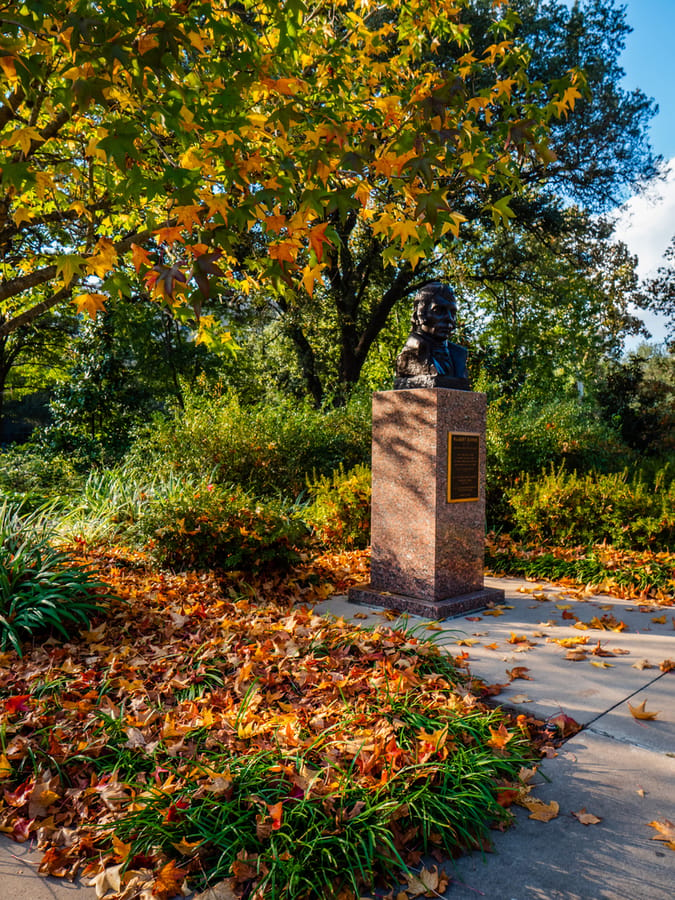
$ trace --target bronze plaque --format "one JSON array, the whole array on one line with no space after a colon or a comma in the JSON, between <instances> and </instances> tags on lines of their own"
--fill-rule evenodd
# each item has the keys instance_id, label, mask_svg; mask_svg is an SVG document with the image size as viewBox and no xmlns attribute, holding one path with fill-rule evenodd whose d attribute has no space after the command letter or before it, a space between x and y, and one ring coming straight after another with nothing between
<instances>
[{"instance_id":1,"label":"bronze plaque","mask_svg":"<svg viewBox=\"0 0 675 900\"><path fill-rule=\"evenodd\" d=\"M480 435L476 433L449 433L448 438L448 464L447 497L448 502L478 501L479 497L480 483Z\"/></svg>"}]
</instances>

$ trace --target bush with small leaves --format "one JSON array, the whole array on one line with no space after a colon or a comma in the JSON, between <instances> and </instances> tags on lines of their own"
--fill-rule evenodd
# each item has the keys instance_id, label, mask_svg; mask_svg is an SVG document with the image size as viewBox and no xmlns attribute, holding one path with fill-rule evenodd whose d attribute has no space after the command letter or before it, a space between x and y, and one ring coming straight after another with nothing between
<instances>
[{"instance_id":1,"label":"bush with small leaves","mask_svg":"<svg viewBox=\"0 0 675 900\"><path fill-rule=\"evenodd\" d=\"M305 519L312 528L316 538L326 547L344 549L361 549L368 545L370 536L371 496L371 475L370 468L364 465L358 465L347 472L342 465L329 476L320 476L307 484L314 501L306 510Z\"/></svg>"},{"instance_id":2,"label":"bush with small leaves","mask_svg":"<svg viewBox=\"0 0 675 900\"><path fill-rule=\"evenodd\" d=\"M307 528L296 509L273 501L261 502L244 493L240 488L206 483L198 486L193 482L173 482L173 489L167 493L159 492L149 498L134 532L143 540L157 562L173 569L257 570L269 566L285 566L299 559L298 550L307 540Z\"/></svg>"}]
</instances>

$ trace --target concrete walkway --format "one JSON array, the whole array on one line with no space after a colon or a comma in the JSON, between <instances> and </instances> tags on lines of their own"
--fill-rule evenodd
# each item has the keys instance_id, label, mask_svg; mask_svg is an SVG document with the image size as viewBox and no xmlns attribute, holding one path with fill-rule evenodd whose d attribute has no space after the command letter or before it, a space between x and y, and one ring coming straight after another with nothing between
<instances>
[{"instance_id":1,"label":"concrete walkway","mask_svg":"<svg viewBox=\"0 0 675 900\"><path fill-rule=\"evenodd\" d=\"M504 606L432 625L410 616L409 624L419 626L421 634L432 634L451 654L468 653L471 672L492 684L505 685L496 700L508 707L545 719L563 712L585 727L540 767L539 785L532 793L548 804L553 799L560 805L557 817L546 823L529 819L527 810L517 809L517 826L504 833L494 832L495 853L465 857L455 864L452 881L444 895L449 900L619 900L675 900L675 853L648 823L675 821L675 671L665 672L659 667L668 659L675 661L675 607L662 608L512 579L487 579L486 584L507 590ZM0 840L0 900L95 900L95 890L54 879L41 879L35 874L41 856L4 838ZM345 598L335 596L316 609L369 626L383 622L382 611L348 604ZM571 814L583 810L602 820L597 824L583 825ZM628 704L658 714L654 720L633 718ZM568 648L555 641L586 638L586 642ZM578 627L586 623L602 627Z\"/></svg>"},{"instance_id":2,"label":"concrete walkway","mask_svg":"<svg viewBox=\"0 0 675 900\"><path fill-rule=\"evenodd\" d=\"M513 579L486 579L486 584L507 590L504 606L445 621L430 632L450 653L468 653L471 672L491 684L505 684L495 702L544 719L565 713L585 728L559 748L558 756L544 761L534 795L546 803L558 802L559 816L546 823L528 818L529 811L516 807L517 825L505 833L494 832L494 853L464 857L455 863L452 882L443 896L451 900L475 900L480 896L495 900L675 900L675 851L664 842L651 839L659 834L648 822L675 822L675 670L665 673L660 667L665 660L675 660L675 608L656 607ZM382 620L382 612L348 604L344 598L331 598L320 609L368 626ZM633 718L629 705L659 714L653 721ZM571 814L584 810L602 821L586 826ZM584 639L588 641L569 648L554 641ZM578 627L592 622L608 629L626 627L620 631ZM409 621L426 633L424 621L410 616Z\"/></svg>"}]
</instances>

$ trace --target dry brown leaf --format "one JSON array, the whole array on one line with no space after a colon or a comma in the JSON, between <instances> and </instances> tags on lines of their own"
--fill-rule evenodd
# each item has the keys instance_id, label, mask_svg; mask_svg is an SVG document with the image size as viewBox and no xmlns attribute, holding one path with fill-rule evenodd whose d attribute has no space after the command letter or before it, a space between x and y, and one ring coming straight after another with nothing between
<instances>
[{"instance_id":1,"label":"dry brown leaf","mask_svg":"<svg viewBox=\"0 0 675 900\"><path fill-rule=\"evenodd\" d=\"M548 804L536 798L528 798L522 803L530 812L529 818L537 821L548 822L559 815L559 805L556 801L552 801Z\"/></svg>"},{"instance_id":2,"label":"dry brown leaf","mask_svg":"<svg viewBox=\"0 0 675 900\"><path fill-rule=\"evenodd\" d=\"M585 649L568 649L565 656L565 659L573 661L582 661L587 659L587 655Z\"/></svg>"},{"instance_id":3,"label":"dry brown leaf","mask_svg":"<svg viewBox=\"0 0 675 900\"><path fill-rule=\"evenodd\" d=\"M627 704L632 715L635 719L642 720L654 720L658 716L659 712L650 712L646 711L646 700L643 700L640 704L634 706L629 703Z\"/></svg>"},{"instance_id":4,"label":"dry brown leaf","mask_svg":"<svg viewBox=\"0 0 675 900\"><path fill-rule=\"evenodd\" d=\"M659 617L653 617L652 616L651 621L656 624L666 624L667 618L665 614Z\"/></svg>"},{"instance_id":5,"label":"dry brown leaf","mask_svg":"<svg viewBox=\"0 0 675 900\"><path fill-rule=\"evenodd\" d=\"M233 890L229 882L223 881L211 887L199 894L193 896L192 900L239 900L240 895Z\"/></svg>"},{"instance_id":6,"label":"dry brown leaf","mask_svg":"<svg viewBox=\"0 0 675 900\"><path fill-rule=\"evenodd\" d=\"M632 668L634 668L638 670L642 670L654 667L648 660L644 659L632 664Z\"/></svg>"},{"instance_id":7,"label":"dry brown leaf","mask_svg":"<svg viewBox=\"0 0 675 900\"><path fill-rule=\"evenodd\" d=\"M582 824L587 826L600 823L603 820L591 813L588 813L585 807L577 812L572 812L572 815Z\"/></svg>"},{"instance_id":8,"label":"dry brown leaf","mask_svg":"<svg viewBox=\"0 0 675 900\"><path fill-rule=\"evenodd\" d=\"M506 669L506 673L511 681L518 679L529 680L533 680L527 673L530 671L528 667L520 666L514 668L510 670Z\"/></svg>"},{"instance_id":9,"label":"dry brown leaf","mask_svg":"<svg viewBox=\"0 0 675 900\"><path fill-rule=\"evenodd\" d=\"M408 882L406 889L414 897L422 896L431 892L439 895L447 887L448 881L447 875L435 866L430 869L423 867L419 873L415 872L406 875Z\"/></svg>"}]
</instances>

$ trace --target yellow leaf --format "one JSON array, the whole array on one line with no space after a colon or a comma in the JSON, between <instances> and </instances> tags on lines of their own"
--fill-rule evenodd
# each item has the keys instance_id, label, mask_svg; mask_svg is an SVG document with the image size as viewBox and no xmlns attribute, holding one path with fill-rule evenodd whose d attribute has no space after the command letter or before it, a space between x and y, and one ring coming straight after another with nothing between
<instances>
[{"instance_id":1,"label":"yellow leaf","mask_svg":"<svg viewBox=\"0 0 675 900\"><path fill-rule=\"evenodd\" d=\"M10 777L12 773L12 767L7 757L4 753L0 755L0 779L5 779Z\"/></svg>"},{"instance_id":2,"label":"yellow leaf","mask_svg":"<svg viewBox=\"0 0 675 900\"><path fill-rule=\"evenodd\" d=\"M15 59L11 56L5 56L0 58L0 64L5 76L10 83L10 84L14 84L18 79L16 72Z\"/></svg>"},{"instance_id":3,"label":"yellow leaf","mask_svg":"<svg viewBox=\"0 0 675 900\"><path fill-rule=\"evenodd\" d=\"M646 700L636 706L634 706L629 703L627 704L633 717L639 720L653 720L658 716L659 712L647 712L645 708L646 704Z\"/></svg>"},{"instance_id":4,"label":"yellow leaf","mask_svg":"<svg viewBox=\"0 0 675 900\"><path fill-rule=\"evenodd\" d=\"M202 844L202 840L198 840L191 843L183 838L180 842L171 844L175 849L184 856L188 856L192 854L194 850Z\"/></svg>"},{"instance_id":5,"label":"yellow leaf","mask_svg":"<svg viewBox=\"0 0 675 900\"><path fill-rule=\"evenodd\" d=\"M591 665L602 668L614 667L615 666L604 661L591 661Z\"/></svg>"},{"instance_id":6,"label":"yellow leaf","mask_svg":"<svg viewBox=\"0 0 675 900\"><path fill-rule=\"evenodd\" d=\"M32 215L30 210L26 207L20 205L14 212L12 217L16 225L20 226L22 222L28 222L32 221Z\"/></svg>"},{"instance_id":7,"label":"yellow leaf","mask_svg":"<svg viewBox=\"0 0 675 900\"><path fill-rule=\"evenodd\" d=\"M665 624L667 620L667 618L665 614L663 616L659 617L652 617L651 621L654 623L659 624Z\"/></svg>"},{"instance_id":8,"label":"yellow leaf","mask_svg":"<svg viewBox=\"0 0 675 900\"><path fill-rule=\"evenodd\" d=\"M669 820L666 819L662 820L654 820L647 825L657 830L659 834L652 836L652 840L671 842L675 842L675 824Z\"/></svg>"},{"instance_id":9,"label":"yellow leaf","mask_svg":"<svg viewBox=\"0 0 675 900\"><path fill-rule=\"evenodd\" d=\"M30 150L33 141L39 142L43 142L44 139L38 130L31 126L27 126L16 129L8 138L3 141L4 146L10 147L18 144L24 155L27 155Z\"/></svg>"},{"instance_id":10,"label":"yellow leaf","mask_svg":"<svg viewBox=\"0 0 675 900\"><path fill-rule=\"evenodd\" d=\"M403 221L397 221L393 222L390 228L392 240L398 237L402 247L410 238L418 236L419 223L409 220L405 220Z\"/></svg>"},{"instance_id":11,"label":"yellow leaf","mask_svg":"<svg viewBox=\"0 0 675 900\"><path fill-rule=\"evenodd\" d=\"M77 308L78 313L86 312L93 321L96 317L98 311L103 311L105 307L105 303L107 299L105 295L98 293L86 293L73 298L72 302Z\"/></svg>"},{"instance_id":12,"label":"yellow leaf","mask_svg":"<svg viewBox=\"0 0 675 900\"><path fill-rule=\"evenodd\" d=\"M98 242L95 248L96 252L86 260L85 264L88 271L100 277L105 276L114 266L117 256L117 252L111 239L101 238Z\"/></svg>"},{"instance_id":13,"label":"yellow leaf","mask_svg":"<svg viewBox=\"0 0 675 900\"><path fill-rule=\"evenodd\" d=\"M313 295L315 282L320 276L323 266L319 264L313 267L308 266L303 269L302 283L311 298Z\"/></svg>"}]
</instances>

